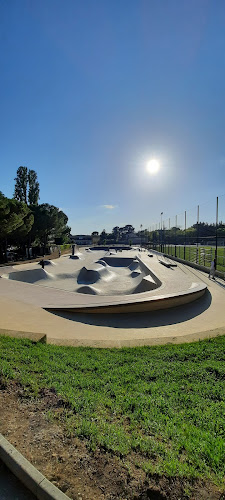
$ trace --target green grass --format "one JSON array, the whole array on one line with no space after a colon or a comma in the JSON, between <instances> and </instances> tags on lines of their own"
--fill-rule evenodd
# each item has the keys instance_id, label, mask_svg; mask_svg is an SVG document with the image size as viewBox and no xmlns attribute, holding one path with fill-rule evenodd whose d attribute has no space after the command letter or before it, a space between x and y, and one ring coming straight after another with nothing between
<instances>
[{"instance_id":1,"label":"green grass","mask_svg":"<svg viewBox=\"0 0 225 500\"><path fill-rule=\"evenodd\" d=\"M0 374L6 379L16 379L22 384L29 396L37 397L41 388L54 388L63 400L67 403L61 417L69 435L75 435L85 440L92 451L97 447L107 450L121 457L131 458L148 473L165 474L169 476L184 476L188 478L203 477L222 485L225 471L225 337L219 337L212 340L183 345L114 349L76 348L34 344L31 341L0 337ZM48 418L55 418L54 411L50 410Z\"/></svg>"},{"instance_id":2,"label":"green grass","mask_svg":"<svg viewBox=\"0 0 225 500\"><path fill-rule=\"evenodd\" d=\"M176 252L176 257L205 266L210 268L211 262L215 256L215 247L201 246L198 247L198 255L197 252L197 246L186 246L185 255L184 254L184 247L177 245ZM217 252L217 270L225 272L225 251L224 247L218 247ZM175 245L165 245L165 251L164 253L175 257ZM160 252L160 246L158 245L156 249Z\"/></svg>"},{"instance_id":3,"label":"green grass","mask_svg":"<svg viewBox=\"0 0 225 500\"><path fill-rule=\"evenodd\" d=\"M59 245L59 246L61 250L61 251L70 249L71 247L71 243L69 244L65 244Z\"/></svg>"}]
</instances>

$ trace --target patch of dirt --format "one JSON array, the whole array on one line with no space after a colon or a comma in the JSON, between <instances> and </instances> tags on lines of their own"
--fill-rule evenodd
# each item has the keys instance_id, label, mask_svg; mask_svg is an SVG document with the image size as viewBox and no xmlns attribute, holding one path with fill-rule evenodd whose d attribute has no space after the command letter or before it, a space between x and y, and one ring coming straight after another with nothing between
<instances>
[{"instance_id":1,"label":"patch of dirt","mask_svg":"<svg viewBox=\"0 0 225 500\"><path fill-rule=\"evenodd\" d=\"M225 500L225 495L213 485L205 482L189 482L184 479L174 479L163 477L149 477L139 468L135 466L135 457L129 456L123 461L118 457L99 449L94 452L89 451L84 441L77 438L68 438L62 423L49 421L47 414L49 410L60 413L66 406L54 390L44 389L36 400L27 397L23 388L15 382L10 382L6 384L0 380L0 432L42 473L54 484L58 487L72 499L77 500L112 500L116 499L127 500L181 500L185 499L198 500Z\"/></svg>"}]
</instances>

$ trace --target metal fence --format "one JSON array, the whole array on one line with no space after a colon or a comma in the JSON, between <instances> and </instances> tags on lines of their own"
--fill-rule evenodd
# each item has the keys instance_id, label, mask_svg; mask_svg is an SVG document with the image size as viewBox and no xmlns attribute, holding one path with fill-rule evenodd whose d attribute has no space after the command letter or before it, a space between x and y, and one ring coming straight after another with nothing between
<instances>
[{"instance_id":1,"label":"metal fence","mask_svg":"<svg viewBox=\"0 0 225 500\"><path fill-rule=\"evenodd\" d=\"M163 247L167 246L169 249L168 254L173 255L176 253L183 255L183 258L195 262L205 262L208 267L212 256L217 258L217 265L224 268L224 252L225 240L225 194L204 203L195 206L176 215L169 217L165 217L164 211L160 213L160 221L149 226L149 242L151 246L158 247L160 251L163 251Z\"/></svg>"},{"instance_id":2,"label":"metal fence","mask_svg":"<svg viewBox=\"0 0 225 500\"><path fill-rule=\"evenodd\" d=\"M209 268L213 259L215 258L215 247L211 246L200 246L190 245L186 246L182 245L161 244L159 245L151 245L154 249L167 255L175 257ZM217 270L225 273L225 246L217 248Z\"/></svg>"}]
</instances>

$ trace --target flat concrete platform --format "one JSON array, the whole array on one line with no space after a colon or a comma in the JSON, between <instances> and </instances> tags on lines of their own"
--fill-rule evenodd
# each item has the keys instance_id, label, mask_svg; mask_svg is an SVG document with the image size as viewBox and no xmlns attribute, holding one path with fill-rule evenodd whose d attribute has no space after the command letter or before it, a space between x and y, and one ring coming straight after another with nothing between
<instances>
[{"instance_id":1,"label":"flat concrete platform","mask_svg":"<svg viewBox=\"0 0 225 500\"><path fill-rule=\"evenodd\" d=\"M6 330L45 334L49 343L76 345L86 345L98 347L115 347L160 344L171 342L187 342L221 334L225 334L225 312L224 308L225 290L225 284L223 280L218 279L214 282L208 279L206 274L181 264L174 268L170 269L159 264L156 257L150 258L142 251L141 258L145 263L149 259L153 273L160 267L160 275L156 273L162 283L161 287L149 293L159 297L168 293L173 295L175 288L179 293L184 287L184 282L188 285L187 289L196 286L201 286L204 290L208 287L203 296L194 302L170 309L147 312L131 312L127 314L94 314L85 312L77 314L68 310L49 311L42 309L47 305L54 306L56 298L60 305L69 306L74 302L74 294L83 304L87 297L64 290L5 279L0 279L0 328ZM71 302L62 304L62 296L65 300L65 293ZM98 300L104 298L96 295L94 299ZM92 301L94 296L87 296ZM168 275L170 278L168 286L167 282ZM126 299L130 301L130 295Z\"/></svg>"}]
</instances>

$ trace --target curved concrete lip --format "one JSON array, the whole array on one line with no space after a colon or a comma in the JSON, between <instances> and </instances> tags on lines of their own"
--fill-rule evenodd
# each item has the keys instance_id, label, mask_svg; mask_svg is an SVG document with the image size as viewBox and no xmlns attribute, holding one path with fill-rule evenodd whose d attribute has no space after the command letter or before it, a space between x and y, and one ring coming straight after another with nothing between
<instances>
[{"instance_id":1,"label":"curved concrete lip","mask_svg":"<svg viewBox=\"0 0 225 500\"><path fill-rule=\"evenodd\" d=\"M111 258L115 267L123 266L127 267L130 261L139 262L141 269L146 271L139 286L155 286L151 290L135 293L116 295L95 295L74 293L69 290L59 288L60 283L56 281L56 276L52 272L59 269L61 264L63 271L67 270L69 256L57 260L58 266L53 266L50 273L33 264L18 266L12 268L7 276L3 272L1 276L10 278L11 273L15 274L16 278L4 280L6 287L14 289L13 297L18 299L22 295L23 301L34 304L48 311L67 311L77 313L123 313L152 311L171 308L186 304L194 301L201 297L207 289L206 284L200 281L194 281L183 274L179 268L173 269L161 265L157 253L154 253L154 257L150 258L146 252L128 251L124 254L109 256L107 252L99 251L91 251L92 255L83 253L84 261L69 260L74 267L75 276L81 269L85 269L85 256L89 255L89 260L97 270L98 261L105 261L108 267ZM29 282L16 280L21 275L21 280L30 273L33 277ZM62 277L72 278L69 274L61 273ZM33 284L41 280L39 284Z\"/></svg>"}]
</instances>

